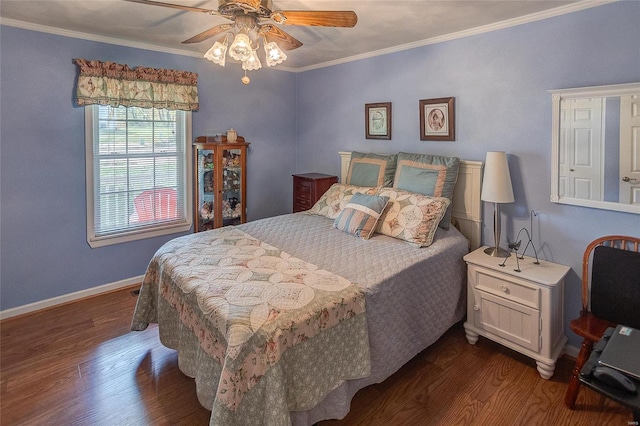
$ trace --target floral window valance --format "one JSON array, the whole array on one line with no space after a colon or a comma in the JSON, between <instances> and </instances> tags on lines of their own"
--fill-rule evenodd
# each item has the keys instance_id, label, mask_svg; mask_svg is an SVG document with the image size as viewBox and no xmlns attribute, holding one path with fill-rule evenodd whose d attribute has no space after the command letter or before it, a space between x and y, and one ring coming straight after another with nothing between
<instances>
[{"instance_id":1,"label":"floral window valance","mask_svg":"<svg viewBox=\"0 0 640 426\"><path fill-rule=\"evenodd\" d=\"M80 69L76 88L77 105L82 106L97 104L101 105L150 108L152 107L176 110L195 111L199 109L199 103L197 89L197 73L185 71L144 67L139 67L132 69L125 65L109 62L103 62L95 60L73 59Z\"/></svg>"}]
</instances>

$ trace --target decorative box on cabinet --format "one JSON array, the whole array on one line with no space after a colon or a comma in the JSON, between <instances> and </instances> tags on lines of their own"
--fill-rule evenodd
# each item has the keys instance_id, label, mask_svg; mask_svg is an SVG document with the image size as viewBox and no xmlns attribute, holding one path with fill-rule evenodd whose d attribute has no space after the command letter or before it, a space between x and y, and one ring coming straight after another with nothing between
<instances>
[{"instance_id":1,"label":"decorative box on cabinet","mask_svg":"<svg viewBox=\"0 0 640 426\"><path fill-rule=\"evenodd\" d=\"M238 136L238 142L227 142L225 137L211 137L199 136L193 144L193 169L194 177L193 182L194 194L193 198L194 208L194 233L229 225L236 225L246 222L246 159L249 143L244 142L244 138Z\"/></svg>"},{"instance_id":2,"label":"decorative box on cabinet","mask_svg":"<svg viewBox=\"0 0 640 426\"><path fill-rule=\"evenodd\" d=\"M304 174L293 174L293 213L310 209L317 201L333 184L338 182L337 176L315 173L308 173Z\"/></svg>"},{"instance_id":3,"label":"decorative box on cabinet","mask_svg":"<svg viewBox=\"0 0 640 426\"><path fill-rule=\"evenodd\" d=\"M567 339L564 333L564 279L570 268L565 266L542 260L535 265L535 259L527 256L519 260L520 272L515 271L517 263L514 253L507 260L505 266L500 266L504 259L489 256L483 252L486 247L482 247L464 257L468 270L467 297L467 319L464 325L467 340L471 344L475 344L479 336L483 336L532 358L536 361L538 371L543 379L548 379L553 375L556 361L564 349Z\"/></svg>"}]
</instances>

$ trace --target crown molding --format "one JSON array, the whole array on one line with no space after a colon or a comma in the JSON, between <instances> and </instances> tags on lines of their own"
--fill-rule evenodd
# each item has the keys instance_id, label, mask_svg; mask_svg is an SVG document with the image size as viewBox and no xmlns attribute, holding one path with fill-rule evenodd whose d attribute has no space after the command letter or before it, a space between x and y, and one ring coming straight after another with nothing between
<instances>
[{"instance_id":1,"label":"crown molding","mask_svg":"<svg viewBox=\"0 0 640 426\"><path fill-rule=\"evenodd\" d=\"M546 19L616 2L620 0L583 0L567 5L499 22L445 35L352 56L303 67L295 68L279 66L276 70L299 73L360 60L444 42L481 34ZM197 52L122 39L68 30L0 17L0 24L30 30L79 39L166 53L192 57L202 58L202 54Z\"/></svg>"},{"instance_id":2,"label":"crown molding","mask_svg":"<svg viewBox=\"0 0 640 426\"><path fill-rule=\"evenodd\" d=\"M110 44L160 52L178 55L196 57L202 57L202 54L181 49L171 48L145 43L110 37L74 31L11 19L4 18L0 18L0 24L13 27L73 38Z\"/></svg>"},{"instance_id":3,"label":"crown molding","mask_svg":"<svg viewBox=\"0 0 640 426\"><path fill-rule=\"evenodd\" d=\"M51 34L84 40L104 43L159 52L198 58L203 58L202 53L156 45L148 43L138 42L123 39L104 36L74 31L36 24L23 21L4 18L0 17L0 25L4 25L29 30ZM284 71L292 72L297 71L292 68L279 66L273 69L277 71Z\"/></svg>"},{"instance_id":4,"label":"crown molding","mask_svg":"<svg viewBox=\"0 0 640 426\"><path fill-rule=\"evenodd\" d=\"M304 67L296 68L293 72L302 72L341 64L407 50L481 34L529 23L563 15L619 1L620 0L583 0L578 2L563 6L491 24L453 33L383 49L321 63Z\"/></svg>"}]
</instances>

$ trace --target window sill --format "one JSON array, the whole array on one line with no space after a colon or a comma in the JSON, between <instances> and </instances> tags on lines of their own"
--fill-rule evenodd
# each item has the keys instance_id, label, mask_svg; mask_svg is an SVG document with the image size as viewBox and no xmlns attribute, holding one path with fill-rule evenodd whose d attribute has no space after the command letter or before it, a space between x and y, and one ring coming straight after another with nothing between
<instances>
[{"instance_id":1,"label":"window sill","mask_svg":"<svg viewBox=\"0 0 640 426\"><path fill-rule=\"evenodd\" d=\"M150 228L143 229L110 235L102 236L92 236L87 239L88 244L93 248L97 248L117 244L129 242L177 233L186 232L190 230L192 225L191 221L176 223L162 225L157 225Z\"/></svg>"}]
</instances>

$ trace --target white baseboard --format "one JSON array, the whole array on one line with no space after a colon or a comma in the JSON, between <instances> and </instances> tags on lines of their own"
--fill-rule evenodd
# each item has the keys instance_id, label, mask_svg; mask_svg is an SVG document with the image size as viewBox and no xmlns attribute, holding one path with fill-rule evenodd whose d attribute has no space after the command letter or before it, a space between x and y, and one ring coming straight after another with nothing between
<instances>
[{"instance_id":1,"label":"white baseboard","mask_svg":"<svg viewBox=\"0 0 640 426\"><path fill-rule=\"evenodd\" d=\"M41 310L88 297L116 290L137 284L142 282L144 275L139 276L126 279L71 293L40 301L21 306L0 311L0 321L9 318Z\"/></svg>"},{"instance_id":2,"label":"white baseboard","mask_svg":"<svg viewBox=\"0 0 640 426\"><path fill-rule=\"evenodd\" d=\"M574 358L577 358L580 350L579 348L574 346L568 345L567 346L566 344L564 353Z\"/></svg>"}]
</instances>

